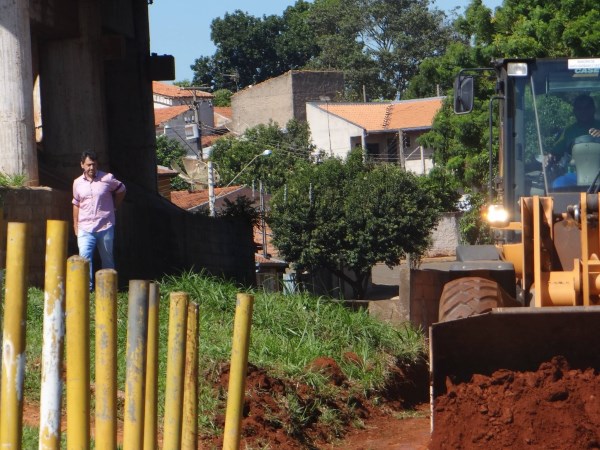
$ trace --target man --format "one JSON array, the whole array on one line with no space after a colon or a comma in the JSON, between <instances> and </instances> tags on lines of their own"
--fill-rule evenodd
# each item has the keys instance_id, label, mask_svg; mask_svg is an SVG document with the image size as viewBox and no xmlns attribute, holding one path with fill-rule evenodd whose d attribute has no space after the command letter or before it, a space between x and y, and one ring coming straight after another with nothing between
<instances>
[{"instance_id":1,"label":"man","mask_svg":"<svg viewBox=\"0 0 600 450\"><path fill-rule=\"evenodd\" d=\"M577 139L583 136L600 137L600 121L596 120L595 115L596 110L594 101L588 94L583 94L576 97L573 103L573 113L577 121L566 127L558 140L554 145L551 151L551 162L559 163L559 167L566 167L571 158L570 154L573 145ZM571 172L558 177L553 181L552 186L555 189L577 185L577 177L575 173Z\"/></svg>"},{"instance_id":2,"label":"man","mask_svg":"<svg viewBox=\"0 0 600 450\"><path fill-rule=\"evenodd\" d=\"M576 97L573 103L573 113L577 121L566 127L551 151L557 160L561 158L564 153L571 153L571 148L576 138L583 136L590 135L596 137L600 136L600 121L596 120L595 115L596 110L594 101L588 94L583 94Z\"/></svg>"},{"instance_id":3,"label":"man","mask_svg":"<svg viewBox=\"0 0 600 450\"><path fill-rule=\"evenodd\" d=\"M94 152L87 150L82 153L80 162L83 174L73 181L73 217L74 231L77 237L80 256L90 260L90 291L95 283L93 277L94 273L92 264L94 249L98 248L102 263L102 268L114 268L113 249L115 217L115 211L124 199L126 191L125 185L110 174L98 170L97 156Z\"/></svg>"}]
</instances>

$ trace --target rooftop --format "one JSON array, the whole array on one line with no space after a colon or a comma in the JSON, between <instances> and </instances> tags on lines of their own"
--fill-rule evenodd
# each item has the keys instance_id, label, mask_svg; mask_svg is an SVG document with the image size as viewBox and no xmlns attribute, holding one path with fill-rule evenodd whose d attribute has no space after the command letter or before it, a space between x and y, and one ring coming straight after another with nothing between
<instances>
[{"instance_id":1,"label":"rooftop","mask_svg":"<svg viewBox=\"0 0 600 450\"><path fill-rule=\"evenodd\" d=\"M317 103L319 108L363 128L368 132L388 130L411 129L430 127L436 114L441 107L444 97L427 98L387 103Z\"/></svg>"},{"instance_id":2,"label":"rooftop","mask_svg":"<svg viewBox=\"0 0 600 450\"><path fill-rule=\"evenodd\" d=\"M153 80L152 85L153 93L167 97L176 98L192 98L193 96L192 91L188 89L183 89L178 86L159 82ZM198 90L196 90L196 98L212 99L214 96L210 93Z\"/></svg>"}]
</instances>

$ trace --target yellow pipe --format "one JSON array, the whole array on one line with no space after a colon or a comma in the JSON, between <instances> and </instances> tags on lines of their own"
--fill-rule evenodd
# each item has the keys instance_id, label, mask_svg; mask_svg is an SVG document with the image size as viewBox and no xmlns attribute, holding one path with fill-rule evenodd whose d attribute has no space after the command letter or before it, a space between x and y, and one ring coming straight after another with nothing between
<instances>
[{"instance_id":1,"label":"yellow pipe","mask_svg":"<svg viewBox=\"0 0 600 450\"><path fill-rule=\"evenodd\" d=\"M157 398L158 376L158 350L159 328L159 286L155 283L150 283L149 288L148 329L145 396L144 433L144 450L153 450L158 448L157 439Z\"/></svg>"},{"instance_id":2,"label":"yellow pipe","mask_svg":"<svg viewBox=\"0 0 600 450\"><path fill-rule=\"evenodd\" d=\"M99 450L114 450L117 446L117 390L116 386L117 380L117 368L116 364L117 352L117 307L118 279L117 272L112 269L102 269L96 273L96 279L95 314L96 318L95 349L95 380L96 384L95 407L95 448Z\"/></svg>"},{"instance_id":3,"label":"yellow pipe","mask_svg":"<svg viewBox=\"0 0 600 450\"><path fill-rule=\"evenodd\" d=\"M198 405L197 401L198 389L198 304L194 303L190 303L188 307L186 348L184 379L183 410L182 443L181 448L184 450L196 450L198 442L197 439L198 428L197 423Z\"/></svg>"},{"instance_id":4,"label":"yellow pipe","mask_svg":"<svg viewBox=\"0 0 600 450\"><path fill-rule=\"evenodd\" d=\"M237 293L237 303L235 315L230 374L224 433L223 450L238 450L240 443L240 432L244 398L250 336L251 323L253 308L254 297L252 295Z\"/></svg>"},{"instance_id":5,"label":"yellow pipe","mask_svg":"<svg viewBox=\"0 0 600 450\"><path fill-rule=\"evenodd\" d=\"M67 368L66 380L68 433L67 438L67 450L73 450L88 449L90 444L90 405L89 390L90 384L89 351L89 262L85 258L78 256L71 256L67 261L66 290L66 346Z\"/></svg>"},{"instance_id":6,"label":"yellow pipe","mask_svg":"<svg viewBox=\"0 0 600 450\"><path fill-rule=\"evenodd\" d=\"M130 280L129 287L128 316L126 362L126 375L123 446L124 450L138 450L143 448L144 434L143 430L144 422L145 372L146 363L147 341L148 307L149 281L137 280Z\"/></svg>"},{"instance_id":7,"label":"yellow pipe","mask_svg":"<svg viewBox=\"0 0 600 450\"><path fill-rule=\"evenodd\" d=\"M165 406L163 438L163 450L179 450L181 446L182 416L183 382L187 313L189 298L188 294L181 292L171 292L170 298L167 367L165 395Z\"/></svg>"},{"instance_id":8,"label":"yellow pipe","mask_svg":"<svg viewBox=\"0 0 600 450\"><path fill-rule=\"evenodd\" d=\"M42 370L42 377L40 393L40 413L39 450L60 450L62 385L62 364L64 337L65 284L67 252L68 221L48 220L47 225L46 238L45 297L43 331Z\"/></svg>"},{"instance_id":9,"label":"yellow pipe","mask_svg":"<svg viewBox=\"0 0 600 450\"><path fill-rule=\"evenodd\" d=\"M6 448L21 449L23 387L25 364L25 343L27 296L26 270L28 261L27 256L27 237L28 227L26 223L8 222L7 239L5 295L2 366L0 408L2 412L0 420L0 448Z\"/></svg>"}]
</instances>

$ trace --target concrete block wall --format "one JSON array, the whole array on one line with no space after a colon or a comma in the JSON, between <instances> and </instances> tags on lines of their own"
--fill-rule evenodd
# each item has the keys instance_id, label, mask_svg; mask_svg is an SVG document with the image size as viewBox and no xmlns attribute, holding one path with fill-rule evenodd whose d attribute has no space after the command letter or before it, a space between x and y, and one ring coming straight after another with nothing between
<instances>
[{"instance_id":1,"label":"concrete block wall","mask_svg":"<svg viewBox=\"0 0 600 450\"><path fill-rule=\"evenodd\" d=\"M431 257L454 256L456 253L456 248L460 242L460 236L458 223L460 218L460 213L455 212L451 213L444 213L441 218L437 226L433 231L431 235L432 245L426 252L425 257Z\"/></svg>"},{"instance_id":2,"label":"concrete block wall","mask_svg":"<svg viewBox=\"0 0 600 450\"><path fill-rule=\"evenodd\" d=\"M46 244L46 220L60 220L71 221L72 216L71 199L71 193L44 187L17 188L0 188L0 203L2 207L2 217L0 237L0 263L2 268L6 268L6 252L7 222L23 222L28 223L28 256L29 260L28 269L28 281L31 286L43 287ZM71 254L77 251L76 242L70 227L69 232L70 239L69 248Z\"/></svg>"},{"instance_id":3,"label":"concrete block wall","mask_svg":"<svg viewBox=\"0 0 600 450\"><path fill-rule=\"evenodd\" d=\"M211 275L224 277L246 285L255 283L254 264L254 247L251 226L242 220L228 219L214 219L188 213L176 207L156 194L154 201L144 202L137 194L127 199L117 213L117 225L115 243L115 258L121 287L126 287L129 279L157 279L166 274L175 274L185 270L205 270ZM44 282L46 235L46 220L63 220L69 222L68 255L78 254L77 242L72 229L72 219L71 192L43 187L12 189L0 187L0 203L2 210L0 225L0 268L6 268L6 231L8 222L28 222L28 279L29 285L43 288ZM131 191L135 191L134 186L129 185Z\"/></svg>"},{"instance_id":4,"label":"concrete block wall","mask_svg":"<svg viewBox=\"0 0 600 450\"><path fill-rule=\"evenodd\" d=\"M267 124L271 121L278 123L279 127L284 127L288 121L294 118L298 120L306 121L306 103L319 101L320 97L327 96L333 101L339 93L343 92L344 86L343 73L334 71L289 71L282 75L244 89L232 96L232 127L235 132L242 133L248 128L263 124Z\"/></svg>"}]
</instances>

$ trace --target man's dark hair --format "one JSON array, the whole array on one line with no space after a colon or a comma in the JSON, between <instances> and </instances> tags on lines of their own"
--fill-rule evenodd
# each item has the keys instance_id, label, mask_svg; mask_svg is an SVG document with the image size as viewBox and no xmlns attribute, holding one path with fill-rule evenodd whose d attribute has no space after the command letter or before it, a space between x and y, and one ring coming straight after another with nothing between
<instances>
[{"instance_id":1,"label":"man's dark hair","mask_svg":"<svg viewBox=\"0 0 600 450\"><path fill-rule=\"evenodd\" d=\"M587 94L581 94L574 99L573 103L573 107L577 109L579 108L583 108L591 106L595 108L595 104L593 99Z\"/></svg>"},{"instance_id":2,"label":"man's dark hair","mask_svg":"<svg viewBox=\"0 0 600 450\"><path fill-rule=\"evenodd\" d=\"M81 163L84 163L86 159L87 158L88 158L93 161L97 161L98 160L98 156L97 155L94 151L90 150L84 150L81 155Z\"/></svg>"}]
</instances>

